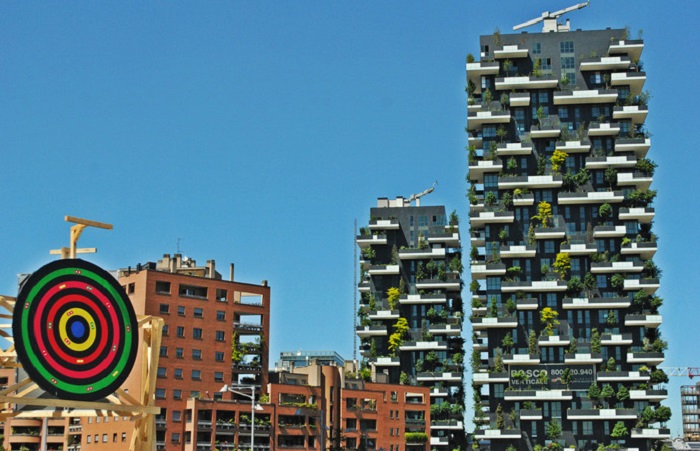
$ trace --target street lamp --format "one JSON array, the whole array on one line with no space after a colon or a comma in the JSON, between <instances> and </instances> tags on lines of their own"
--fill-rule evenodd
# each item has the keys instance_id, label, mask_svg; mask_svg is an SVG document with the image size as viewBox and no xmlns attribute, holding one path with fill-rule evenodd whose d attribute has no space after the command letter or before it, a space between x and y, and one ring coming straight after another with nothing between
<instances>
[{"instance_id":1,"label":"street lamp","mask_svg":"<svg viewBox=\"0 0 700 451\"><path fill-rule=\"evenodd\" d=\"M255 419L255 410L263 410L262 406L255 403L255 392L256 386L252 385L236 384L237 385L225 386L223 387L228 389L228 391L238 395L243 396L251 400L251 436L250 451L254 451L254 441ZM250 394L244 392L243 390L249 390Z\"/></svg>"}]
</instances>

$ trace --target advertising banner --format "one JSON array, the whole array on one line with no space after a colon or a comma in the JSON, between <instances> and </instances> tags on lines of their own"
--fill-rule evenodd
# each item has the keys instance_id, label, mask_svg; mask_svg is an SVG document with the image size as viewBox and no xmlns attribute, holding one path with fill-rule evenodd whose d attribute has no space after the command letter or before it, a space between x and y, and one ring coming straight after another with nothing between
<instances>
[{"instance_id":1,"label":"advertising banner","mask_svg":"<svg viewBox=\"0 0 700 451\"><path fill-rule=\"evenodd\" d=\"M595 379L595 367L591 365L542 364L537 365L510 365L509 370L509 374L510 386L515 389L524 390L541 390L545 389L556 390L587 390ZM566 378L568 369L569 378L568 385Z\"/></svg>"}]
</instances>

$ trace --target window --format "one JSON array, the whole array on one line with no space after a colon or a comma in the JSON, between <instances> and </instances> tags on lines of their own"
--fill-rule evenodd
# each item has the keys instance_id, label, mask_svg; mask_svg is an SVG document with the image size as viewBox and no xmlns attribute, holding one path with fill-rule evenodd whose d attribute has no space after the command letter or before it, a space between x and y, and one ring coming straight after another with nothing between
<instances>
[{"instance_id":1,"label":"window","mask_svg":"<svg viewBox=\"0 0 700 451\"><path fill-rule=\"evenodd\" d=\"M201 360L201 350L197 349L193 349L192 352L192 359L195 360Z\"/></svg>"},{"instance_id":2,"label":"window","mask_svg":"<svg viewBox=\"0 0 700 451\"><path fill-rule=\"evenodd\" d=\"M561 120L569 119L568 118L568 108L564 106L560 106L558 109L558 115Z\"/></svg>"},{"instance_id":3,"label":"window","mask_svg":"<svg viewBox=\"0 0 700 451\"><path fill-rule=\"evenodd\" d=\"M182 379L182 369L180 368L176 368L174 371L174 378L177 379Z\"/></svg>"},{"instance_id":4,"label":"window","mask_svg":"<svg viewBox=\"0 0 700 451\"><path fill-rule=\"evenodd\" d=\"M589 75L589 81L591 85L599 85L603 84L603 77L601 72L596 71L590 74Z\"/></svg>"},{"instance_id":5,"label":"window","mask_svg":"<svg viewBox=\"0 0 700 451\"><path fill-rule=\"evenodd\" d=\"M172 411L172 421L175 422L180 422L181 420L181 411L179 410L176 410Z\"/></svg>"},{"instance_id":6,"label":"window","mask_svg":"<svg viewBox=\"0 0 700 451\"><path fill-rule=\"evenodd\" d=\"M165 378L166 376L166 368L164 367L158 367L157 372L157 377L161 378Z\"/></svg>"},{"instance_id":7,"label":"window","mask_svg":"<svg viewBox=\"0 0 700 451\"><path fill-rule=\"evenodd\" d=\"M193 338L196 339L202 339L202 329L200 328L194 328L193 331Z\"/></svg>"},{"instance_id":8,"label":"window","mask_svg":"<svg viewBox=\"0 0 700 451\"><path fill-rule=\"evenodd\" d=\"M218 362L223 362L224 360L224 353L222 352L216 352L215 355L215 360Z\"/></svg>"},{"instance_id":9,"label":"window","mask_svg":"<svg viewBox=\"0 0 700 451\"><path fill-rule=\"evenodd\" d=\"M177 326L177 337L182 338L184 338L185 334L185 328L182 326Z\"/></svg>"},{"instance_id":10,"label":"window","mask_svg":"<svg viewBox=\"0 0 700 451\"><path fill-rule=\"evenodd\" d=\"M183 358L184 354L183 348L176 348L176 358L181 359Z\"/></svg>"},{"instance_id":11,"label":"window","mask_svg":"<svg viewBox=\"0 0 700 451\"><path fill-rule=\"evenodd\" d=\"M125 432L122 432L121 439L122 442L126 442L126 439L127 437Z\"/></svg>"},{"instance_id":12,"label":"window","mask_svg":"<svg viewBox=\"0 0 700 451\"><path fill-rule=\"evenodd\" d=\"M162 332L162 336L168 336L168 325L163 325Z\"/></svg>"},{"instance_id":13,"label":"window","mask_svg":"<svg viewBox=\"0 0 700 451\"><path fill-rule=\"evenodd\" d=\"M174 432L173 432L171 437L173 443L179 443L180 441L180 433Z\"/></svg>"},{"instance_id":14,"label":"window","mask_svg":"<svg viewBox=\"0 0 700 451\"><path fill-rule=\"evenodd\" d=\"M176 400L178 400L182 398L182 392L180 389L177 389L173 390L173 398Z\"/></svg>"},{"instance_id":15,"label":"window","mask_svg":"<svg viewBox=\"0 0 700 451\"><path fill-rule=\"evenodd\" d=\"M227 290L223 289L217 289L216 292L216 299L221 302L226 302L227 300Z\"/></svg>"},{"instance_id":16,"label":"window","mask_svg":"<svg viewBox=\"0 0 700 451\"><path fill-rule=\"evenodd\" d=\"M216 317L217 321L224 321L226 317L225 311L217 311L216 313Z\"/></svg>"},{"instance_id":17,"label":"window","mask_svg":"<svg viewBox=\"0 0 700 451\"><path fill-rule=\"evenodd\" d=\"M225 332L223 331L216 331L216 341L224 341L225 339Z\"/></svg>"},{"instance_id":18,"label":"window","mask_svg":"<svg viewBox=\"0 0 700 451\"><path fill-rule=\"evenodd\" d=\"M604 275L599 275L596 277L598 289L599 288L607 288L607 277Z\"/></svg>"},{"instance_id":19,"label":"window","mask_svg":"<svg viewBox=\"0 0 700 451\"><path fill-rule=\"evenodd\" d=\"M183 306L178 306L178 315L181 316L185 316L185 307Z\"/></svg>"},{"instance_id":20,"label":"window","mask_svg":"<svg viewBox=\"0 0 700 451\"><path fill-rule=\"evenodd\" d=\"M170 294L170 282L158 281L156 281L156 283L155 287L156 293L163 294Z\"/></svg>"},{"instance_id":21,"label":"window","mask_svg":"<svg viewBox=\"0 0 700 451\"><path fill-rule=\"evenodd\" d=\"M215 381L218 382L222 382L224 378L223 373L224 372L215 372L214 377Z\"/></svg>"},{"instance_id":22,"label":"window","mask_svg":"<svg viewBox=\"0 0 700 451\"><path fill-rule=\"evenodd\" d=\"M191 375L192 380L197 380L197 381L201 380L201 370L197 370L199 369L195 370L192 370Z\"/></svg>"},{"instance_id":23,"label":"window","mask_svg":"<svg viewBox=\"0 0 700 451\"><path fill-rule=\"evenodd\" d=\"M156 388L155 395L156 399L165 399L166 394L165 389L161 388Z\"/></svg>"},{"instance_id":24,"label":"window","mask_svg":"<svg viewBox=\"0 0 700 451\"><path fill-rule=\"evenodd\" d=\"M135 291L135 283L132 283L128 284L128 294L133 294Z\"/></svg>"},{"instance_id":25,"label":"window","mask_svg":"<svg viewBox=\"0 0 700 451\"><path fill-rule=\"evenodd\" d=\"M203 309L201 308L194 308L194 312L193 314L195 318L203 318Z\"/></svg>"},{"instance_id":26,"label":"window","mask_svg":"<svg viewBox=\"0 0 700 451\"><path fill-rule=\"evenodd\" d=\"M541 54L541 43L537 42L533 42L532 47L532 53L533 55L537 55Z\"/></svg>"},{"instance_id":27,"label":"window","mask_svg":"<svg viewBox=\"0 0 700 451\"><path fill-rule=\"evenodd\" d=\"M167 357L167 346L161 346L159 356L162 357Z\"/></svg>"},{"instance_id":28,"label":"window","mask_svg":"<svg viewBox=\"0 0 700 451\"><path fill-rule=\"evenodd\" d=\"M550 254L554 253L555 246L553 241L544 241L544 253Z\"/></svg>"},{"instance_id":29,"label":"window","mask_svg":"<svg viewBox=\"0 0 700 451\"><path fill-rule=\"evenodd\" d=\"M560 51L562 54L567 53L569 54L574 53L574 45L573 41L562 41L560 44Z\"/></svg>"},{"instance_id":30,"label":"window","mask_svg":"<svg viewBox=\"0 0 700 451\"><path fill-rule=\"evenodd\" d=\"M592 421L584 421L583 424L583 435L592 435L593 433L593 425Z\"/></svg>"},{"instance_id":31,"label":"window","mask_svg":"<svg viewBox=\"0 0 700 451\"><path fill-rule=\"evenodd\" d=\"M87 435L87 444L90 444L92 441L92 437L91 435Z\"/></svg>"},{"instance_id":32,"label":"window","mask_svg":"<svg viewBox=\"0 0 700 451\"><path fill-rule=\"evenodd\" d=\"M494 138L497 136L496 133L496 126L487 126L485 125L482 130L483 132L483 138Z\"/></svg>"},{"instance_id":33,"label":"window","mask_svg":"<svg viewBox=\"0 0 700 451\"><path fill-rule=\"evenodd\" d=\"M117 433L113 433L113 442L117 442Z\"/></svg>"},{"instance_id":34,"label":"window","mask_svg":"<svg viewBox=\"0 0 700 451\"><path fill-rule=\"evenodd\" d=\"M192 391L190 391L190 397L195 398L199 398L201 395L200 391L194 390Z\"/></svg>"},{"instance_id":35,"label":"window","mask_svg":"<svg viewBox=\"0 0 700 451\"><path fill-rule=\"evenodd\" d=\"M541 70L545 71L551 71L552 67L552 65L551 58L542 58L540 59L541 63Z\"/></svg>"},{"instance_id":36,"label":"window","mask_svg":"<svg viewBox=\"0 0 700 451\"><path fill-rule=\"evenodd\" d=\"M169 314L169 305L167 304L160 304L159 311L160 314Z\"/></svg>"},{"instance_id":37,"label":"window","mask_svg":"<svg viewBox=\"0 0 700 451\"><path fill-rule=\"evenodd\" d=\"M562 69L575 69L575 64L574 57L561 57L561 65Z\"/></svg>"}]
</instances>

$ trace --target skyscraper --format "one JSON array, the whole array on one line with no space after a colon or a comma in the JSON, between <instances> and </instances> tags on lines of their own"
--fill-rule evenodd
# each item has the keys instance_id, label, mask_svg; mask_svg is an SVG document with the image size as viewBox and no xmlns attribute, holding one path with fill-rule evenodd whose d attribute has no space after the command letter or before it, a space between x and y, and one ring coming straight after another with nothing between
<instances>
[{"instance_id":1,"label":"skyscraper","mask_svg":"<svg viewBox=\"0 0 700 451\"><path fill-rule=\"evenodd\" d=\"M362 253L361 262L362 279L359 285L361 300L358 313L359 325L356 333L361 339L362 356L366 358L374 380L432 387L430 399L431 405L430 448L451 449L464 444L463 412L464 408L462 316L461 281L462 266L457 214L447 217L444 206L419 206L420 199L413 206L408 199L398 198L394 200L379 199L377 207L370 210L370 220L367 227L363 227L357 241ZM420 418L413 422L420 429Z\"/></svg>"},{"instance_id":2,"label":"skyscraper","mask_svg":"<svg viewBox=\"0 0 700 451\"><path fill-rule=\"evenodd\" d=\"M656 164L646 157L651 144L645 124L648 97L641 58L644 42L630 39L628 30L569 31L568 25L550 27L546 33L495 34L480 37L480 61L469 55L467 61L471 249L473 352L471 359L475 397L476 438L482 447L530 449L542 446L596 449L600 445L647 450L671 433L662 426L671 414L661 403L667 392L654 387L668 378L657 366L663 362L666 345L660 334L659 270L653 259L657 246L653 227L655 191L650 189Z\"/></svg>"}]
</instances>

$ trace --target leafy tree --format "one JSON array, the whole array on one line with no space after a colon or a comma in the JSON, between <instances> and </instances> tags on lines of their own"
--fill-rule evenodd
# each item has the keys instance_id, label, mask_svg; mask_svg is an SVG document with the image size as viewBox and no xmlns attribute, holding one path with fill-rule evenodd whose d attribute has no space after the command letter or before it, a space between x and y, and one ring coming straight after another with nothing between
<instances>
[{"instance_id":1,"label":"leafy tree","mask_svg":"<svg viewBox=\"0 0 700 451\"><path fill-rule=\"evenodd\" d=\"M534 330L530 330L528 342L528 350L529 354L534 355L535 355L539 354L538 341L537 336Z\"/></svg>"},{"instance_id":2,"label":"leafy tree","mask_svg":"<svg viewBox=\"0 0 700 451\"><path fill-rule=\"evenodd\" d=\"M597 289L597 282L596 277L591 273L589 272L588 271L584 277L583 284L584 289L585 289L589 292L594 290Z\"/></svg>"},{"instance_id":3,"label":"leafy tree","mask_svg":"<svg viewBox=\"0 0 700 451\"><path fill-rule=\"evenodd\" d=\"M485 205L488 206L494 206L498 203L498 199L493 191L490 191L486 194L485 199Z\"/></svg>"},{"instance_id":4,"label":"leafy tree","mask_svg":"<svg viewBox=\"0 0 700 451\"><path fill-rule=\"evenodd\" d=\"M626 436L629 435L628 429L627 429L622 421L618 421L615 425L611 434L611 437L618 439Z\"/></svg>"},{"instance_id":5,"label":"leafy tree","mask_svg":"<svg viewBox=\"0 0 700 451\"><path fill-rule=\"evenodd\" d=\"M550 160L552 167L552 171L557 174L561 172L561 168L565 163L566 159L569 155L565 152L555 149L552 156L551 156Z\"/></svg>"},{"instance_id":6,"label":"leafy tree","mask_svg":"<svg viewBox=\"0 0 700 451\"><path fill-rule=\"evenodd\" d=\"M650 382L654 385L664 383L668 383L669 381L667 374L661 369L656 369L651 372L650 377Z\"/></svg>"},{"instance_id":7,"label":"leafy tree","mask_svg":"<svg viewBox=\"0 0 700 451\"><path fill-rule=\"evenodd\" d=\"M548 336L552 336L555 326L559 325L559 321L557 320L558 312L554 310L550 307L544 307L540 313L540 320L545 326L545 331Z\"/></svg>"},{"instance_id":8,"label":"leafy tree","mask_svg":"<svg viewBox=\"0 0 700 451\"><path fill-rule=\"evenodd\" d=\"M496 318L498 317L498 310L497 301L495 297L492 297L489 309L489 317Z\"/></svg>"},{"instance_id":9,"label":"leafy tree","mask_svg":"<svg viewBox=\"0 0 700 451\"><path fill-rule=\"evenodd\" d=\"M598 214L602 221L605 221L612 216L613 212L613 210L610 204L608 203L604 203L599 207L599 211Z\"/></svg>"},{"instance_id":10,"label":"leafy tree","mask_svg":"<svg viewBox=\"0 0 700 451\"><path fill-rule=\"evenodd\" d=\"M601 391L597 384L594 382L592 382L588 390L588 398L592 400L597 400L599 399L601 395Z\"/></svg>"},{"instance_id":11,"label":"leafy tree","mask_svg":"<svg viewBox=\"0 0 700 451\"><path fill-rule=\"evenodd\" d=\"M511 350L514 345L514 341L511 333L509 331L504 337L501 342L502 346L505 350L507 354Z\"/></svg>"},{"instance_id":12,"label":"leafy tree","mask_svg":"<svg viewBox=\"0 0 700 451\"><path fill-rule=\"evenodd\" d=\"M503 142L503 140L507 137L508 133L507 129L502 125L501 125L497 128L496 133L496 135L499 140L499 142ZM506 97L507 99L507 96L505 93Z\"/></svg>"},{"instance_id":13,"label":"leafy tree","mask_svg":"<svg viewBox=\"0 0 700 451\"><path fill-rule=\"evenodd\" d=\"M610 357L607 362L605 367L606 371L616 371L617 367L616 362L614 357Z\"/></svg>"},{"instance_id":14,"label":"leafy tree","mask_svg":"<svg viewBox=\"0 0 700 451\"><path fill-rule=\"evenodd\" d=\"M591 334L590 343L591 352L594 353L601 353L601 344L600 335L597 329L594 329Z\"/></svg>"},{"instance_id":15,"label":"leafy tree","mask_svg":"<svg viewBox=\"0 0 700 451\"><path fill-rule=\"evenodd\" d=\"M666 406L661 405L659 406L658 406L654 414L654 420L664 423L671 419L672 414L670 408Z\"/></svg>"},{"instance_id":16,"label":"leafy tree","mask_svg":"<svg viewBox=\"0 0 700 451\"><path fill-rule=\"evenodd\" d=\"M628 389L624 386L621 386L616 395L616 397L619 402L623 402L629 399L630 398L630 394Z\"/></svg>"},{"instance_id":17,"label":"leafy tree","mask_svg":"<svg viewBox=\"0 0 700 451\"><path fill-rule=\"evenodd\" d=\"M573 373L571 369L571 368L566 367L562 373L562 383L564 383L568 389L570 385L573 380Z\"/></svg>"},{"instance_id":18,"label":"leafy tree","mask_svg":"<svg viewBox=\"0 0 700 451\"><path fill-rule=\"evenodd\" d=\"M505 422L503 414L503 410L501 404L499 403L496 409L496 429L505 429Z\"/></svg>"},{"instance_id":19,"label":"leafy tree","mask_svg":"<svg viewBox=\"0 0 700 451\"><path fill-rule=\"evenodd\" d=\"M516 311L517 307L515 301L511 298L509 298L506 303L506 308L507 312L511 315Z\"/></svg>"},{"instance_id":20,"label":"leafy tree","mask_svg":"<svg viewBox=\"0 0 700 451\"><path fill-rule=\"evenodd\" d=\"M504 208L509 209L513 208L513 195L509 192L505 192L502 196L502 201Z\"/></svg>"},{"instance_id":21,"label":"leafy tree","mask_svg":"<svg viewBox=\"0 0 700 451\"><path fill-rule=\"evenodd\" d=\"M569 348L567 353L573 355L577 353L577 341L573 336L571 339Z\"/></svg>"},{"instance_id":22,"label":"leafy tree","mask_svg":"<svg viewBox=\"0 0 700 451\"><path fill-rule=\"evenodd\" d=\"M490 90L487 88L482 94L483 99L485 104L488 106L492 102L493 98L493 96Z\"/></svg>"},{"instance_id":23,"label":"leafy tree","mask_svg":"<svg viewBox=\"0 0 700 451\"><path fill-rule=\"evenodd\" d=\"M610 285L612 288L619 292L623 290L624 286L625 277L620 274L614 274L611 278Z\"/></svg>"},{"instance_id":24,"label":"leafy tree","mask_svg":"<svg viewBox=\"0 0 700 451\"><path fill-rule=\"evenodd\" d=\"M614 168L613 167L609 167L605 169L604 174L604 181L608 186L610 190L614 189L617 185L617 175L618 171Z\"/></svg>"},{"instance_id":25,"label":"leafy tree","mask_svg":"<svg viewBox=\"0 0 700 451\"><path fill-rule=\"evenodd\" d=\"M565 252L561 252L557 254L555 262L552 265L553 269L560 274L562 278L566 278L567 274L571 267L571 263L569 253Z\"/></svg>"},{"instance_id":26,"label":"leafy tree","mask_svg":"<svg viewBox=\"0 0 700 451\"><path fill-rule=\"evenodd\" d=\"M459 217L456 211L457 210L453 210L450 215L449 220L449 225L452 226L458 226L459 224Z\"/></svg>"},{"instance_id":27,"label":"leafy tree","mask_svg":"<svg viewBox=\"0 0 700 451\"><path fill-rule=\"evenodd\" d=\"M409 327L408 322L406 318L400 317L397 321L393 326L394 332L390 335L388 348L392 356L396 356L396 354L403 341L403 339L409 331Z\"/></svg>"},{"instance_id":28,"label":"leafy tree","mask_svg":"<svg viewBox=\"0 0 700 451\"><path fill-rule=\"evenodd\" d=\"M518 169L518 164L516 158L512 156L507 160L506 170L508 174L514 175L517 173Z\"/></svg>"},{"instance_id":29,"label":"leafy tree","mask_svg":"<svg viewBox=\"0 0 700 451\"><path fill-rule=\"evenodd\" d=\"M577 276L572 276L567 285L567 293L572 296L577 295L583 290L583 285L579 277Z\"/></svg>"},{"instance_id":30,"label":"leafy tree","mask_svg":"<svg viewBox=\"0 0 700 451\"><path fill-rule=\"evenodd\" d=\"M615 394L614 390L611 385L607 384L605 384L602 389L600 394L600 398L606 402L607 404L609 399L614 398Z\"/></svg>"},{"instance_id":31,"label":"leafy tree","mask_svg":"<svg viewBox=\"0 0 700 451\"><path fill-rule=\"evenodd\" d=\"M549 440L555 441L561 437L562 430L561 426L557 420L553 420L549 422L546 428L546 435Z\"/></svg>"},{"instance_id":32,"label":"leafy tree","mask_svg":"<svg viewBox=\"0 0 700 451\"><path fill-rule=\"evenodd\" d=\"M647 158L643 158L638 160L635 167L636 170L643 173L648 176L653 176L656 168L658 164Z\"/></svg>"},{"instance_id":33,"label":"leafy tree","mask_svg":"<svg viewBox=\"0 0 700 451\"><path fill-rule=\"evenodd\" d=\"M552 209L551 204L545 201L538 202L538 214L532 218L539 220L542 228L547 228L553 217Z\"/></svg>"},{"instance_id":34,"label":"leafy tree","mask_svg":"<svg viewBox=\"0 0 700 451\"><path fill-rule=\"evenodd\" d=\"M390 287L387 291L387 302L388 300L390 310L395 310L400 296L400 292L399 288L395 287Z\"/></svg>"},{"instance_id":35,"label":"leafy tree","mask_svg":"<svg viewBox=\"0 0 700 451\"><path fill-rule=\"evenodd\" d=\"M501 348L497 348L496 351L494 359L494 371L497 372L503 372L504 368L503 365L503 361Z\"/></svg>"}]
</instances>

